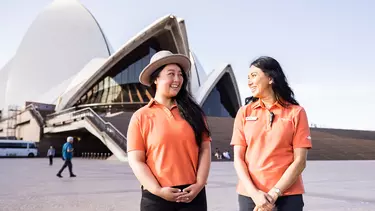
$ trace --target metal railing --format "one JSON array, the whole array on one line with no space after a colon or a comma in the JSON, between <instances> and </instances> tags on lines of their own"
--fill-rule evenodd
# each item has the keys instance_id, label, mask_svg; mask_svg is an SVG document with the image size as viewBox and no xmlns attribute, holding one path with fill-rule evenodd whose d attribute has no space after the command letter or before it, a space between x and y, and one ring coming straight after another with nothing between
<instances>
[{"instance_id":1,"label":"metal railing","mask_svg":"<svg viewBox=\"0 0 375 211\"><path fill-rule=\"evenodd\" d=\"M25 110L29 110L31 114L34 118L36 118L37 121L40 127L43 127L45 122L44 123L44 119L40 113L37 109L33 104L31 104L27 106Z\"/></svg>"},{"instance_id":2,"label":"metal railing","mask_svg":"<svg viewBox=\"0 0 375 211\"><path fill-rule=\"evenodd\" d=\"M94 111L90 108L84 108L84 109L76 111L66 110L60 113L56 113L48 116L48 120L53 120L51 119L56 118L60 115L65 116L67 117L60 121L72 120L81 118L85 118L93 124L96 128L102 132L104 132L120 147L126 152L127 146L127 140L125 136L111 123L107 122Z\"/></svg>"},{"instance_id":3,"label":"metal railing","mask_svg":"<svg viewBox=\"0 0 375 211\"><path fill-rule=\"evenodd\" d=\"M138 108L140 108L148 103L149 102L114 102L110 103L94 103L78 105L70 108L53 113L46 116L46 120L49 120L61 115L70 113L73 111L80 109L91 107L91 108L94 107L100 108L101 107L105 108L108 107L114 108L124 106L138 106Z\"/></svg>"},{"instance_id":4,"label":"metal railing","mask_svg":"<svg viewBox=\"0 0 375 211\"><path fill-rule=\"evenodd\" d=\"M66 109L59 112L53 113L46 116L46 120L49 120L61 115L70 113L75 111L76 109L75 107L71 107L73 108Z\"/></svg>"}]
</instances>

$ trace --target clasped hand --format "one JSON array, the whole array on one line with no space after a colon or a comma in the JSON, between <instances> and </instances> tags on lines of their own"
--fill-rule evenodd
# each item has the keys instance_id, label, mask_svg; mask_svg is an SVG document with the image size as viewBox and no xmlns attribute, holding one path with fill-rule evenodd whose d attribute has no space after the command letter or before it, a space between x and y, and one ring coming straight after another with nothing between
<instances>
[{"instance_id":1,"label":"clasped hand","mask_svg":"<svg viewBox=\"0 0 375 211\"><path fill-rule=\"evenodd\" d=\"M259 190L252 198L256 206L253 211L272 211L275 205L275 203L278 198L278 194L272 190L271 190L267 193L264 192Z\"/></svg>"},{"instance_id":2,"label":"clasped hand","mask_svg":"<svg viewBox=\"0 0 375 211\"><path fill-rule=\"evenodd\" d=\"M198 193L202 190L203 186L202 186L198 184L193 184L182 190L177 188L168 187L164 187L160 189L157 195L158 195L162 198L168 201L174 202L178 202L189 203L196 197Z\"/></svg>"}]
</instances>

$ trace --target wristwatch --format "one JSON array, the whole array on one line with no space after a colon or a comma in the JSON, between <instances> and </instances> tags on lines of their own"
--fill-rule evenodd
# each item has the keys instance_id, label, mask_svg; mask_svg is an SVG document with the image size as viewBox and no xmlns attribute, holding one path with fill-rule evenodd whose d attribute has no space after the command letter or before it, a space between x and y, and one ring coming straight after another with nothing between
<instances>
[{"instance_id":1,"label":"wristwatch","mask_svg":"<svg viewBox=\"0 0 375 211\"><path fill-rule=\"evenodd\" d=\"M275 187L271 188L277 193L279 197L282 196L282 193L280 189Z\"/></svg>"}]
</instances>

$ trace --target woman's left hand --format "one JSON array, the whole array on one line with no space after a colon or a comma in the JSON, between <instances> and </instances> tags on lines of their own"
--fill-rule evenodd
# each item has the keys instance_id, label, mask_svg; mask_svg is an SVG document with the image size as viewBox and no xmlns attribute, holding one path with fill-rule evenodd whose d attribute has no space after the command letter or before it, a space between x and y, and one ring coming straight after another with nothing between
<instances>
[{"instance_id":1,"label":"woman's left hand","mask_svg":"<svg viewBox=\"0 0 375 211\"><path fill-rule=\"evenodd\" d=\"M272 199L272 202L270 202L274 205L272 206L275 206L275 203L279 196L272 188L268 193L268 195L270 195ZM270 211L274 209L269 210L271 209L263 207L257 206L252 210L255 211Z\"/></svg>"},{"instance_id":2,"label":"woman's left hand","mask_svg":"<svg viewBox=\"0 0 375 211\"><path fill-rule=\"evenodd\" d=\"M196 184L193 184L184 189L183 188L183 192L185 192L188 194L184 194L184 195L177 198L176 202L180 202L189 203L194 199L203 188L205 186L203 186L199 184L195 183Z\"/></svg>"}]
</instances>

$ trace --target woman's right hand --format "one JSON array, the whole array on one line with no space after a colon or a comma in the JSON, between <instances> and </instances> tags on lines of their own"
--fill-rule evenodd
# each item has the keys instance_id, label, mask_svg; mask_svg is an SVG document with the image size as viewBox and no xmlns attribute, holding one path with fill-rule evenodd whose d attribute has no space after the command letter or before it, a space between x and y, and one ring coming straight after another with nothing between
<instances>
[{"instance_id":1,"label":"woman's right hand","mask_svg":"<svg viewBox=\"0 0 375 211\"><path fill-rule=\"evenodd\" d=\"M251 197L255 204L257 208L264 208L261 210L272 210L274 206L273 198L267 193L264 192L260 190L259 190L252 196Z\"/></svg>"},{"instance_id":2,"label":"woman's right hand","mask_svg":"<svg viewBox=\"0 0 375 211\"><path fill-rule=\"evenodd\" d=\"M167 187L163 187L158 190L156 195L157 195L162 198L168 201L175 202L179 196L181 196L188 194L177 188Z\"/></svg>"}]
</instances>

